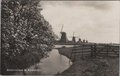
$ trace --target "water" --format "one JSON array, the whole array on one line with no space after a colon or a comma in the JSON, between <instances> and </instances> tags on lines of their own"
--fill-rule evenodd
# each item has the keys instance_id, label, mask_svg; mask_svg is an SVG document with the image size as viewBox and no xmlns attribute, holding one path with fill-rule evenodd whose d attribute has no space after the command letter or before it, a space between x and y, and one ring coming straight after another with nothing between
<instances>
[{"instance_id":1,"label":"water","mask_svg":"<svg viewBox=\"0 0 120 76\"><path fill-rule=\"evenodd\" d=\"M69 59L66 57L62 55L60 55L57 49L52 49L54 50L49 53L49 57L40 61L44 62L37 65L39 65L41 69L43 74L57 74L59 72L60 73L67 69L67 67L68 69L71 63L69 65Z\"/></svg>"},{"instance_id":2,"label":"water","mask_svg":"<svg viewBox=\"0 0 120 76\"><path fill-rule=\"evenodd\" d=\"M60 48L65 46L66 47L73 47L75 45L55 45L55 48Z\"/></svg>"},{"instance_id":3,"label":"water","mask_svg":"<svg viewBox=\"0 0 120 76\"><path fill-rule=\"evenodd\" d=\"M66 56L60 55L57 49L53 49L49 54L49 57L42 59L41 62L35 65L30 67L30 68L27 69L31 70L35 70L33 71L26 71L26 75L27 73L28 75L30 74L34 75L32 74L37 75L35 74L40 75L40 74L44 75L42 74L47 75L52 75L60 73L69 68L72 63Z\"/></svg>"}]
</instances>

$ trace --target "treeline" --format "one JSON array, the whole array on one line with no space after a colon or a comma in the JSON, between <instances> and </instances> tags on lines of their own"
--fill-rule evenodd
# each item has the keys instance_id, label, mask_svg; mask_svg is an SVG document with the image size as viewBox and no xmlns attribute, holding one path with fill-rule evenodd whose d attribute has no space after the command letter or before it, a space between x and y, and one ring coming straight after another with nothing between
<instances>
[{"instance_id":1,"label":"treeline","mask_svg":"<svg viewBox=\"0 0 120 76\"><path fill-rule=\"evenodd\" d=\"M9 69L24 69L30 67L30 66L35 64L41 61L40 60L40 59L48 55L46 54L53 48L54 34L52 30L52 28L48 21L46 21L42 15L40 13L41 9L38 8L38 3L39 5L40 0L2 0L1 5L1 44L2 42L1 47L1 74L10 74L15 72L7 71Z\"/></svg>"}]
</instances>

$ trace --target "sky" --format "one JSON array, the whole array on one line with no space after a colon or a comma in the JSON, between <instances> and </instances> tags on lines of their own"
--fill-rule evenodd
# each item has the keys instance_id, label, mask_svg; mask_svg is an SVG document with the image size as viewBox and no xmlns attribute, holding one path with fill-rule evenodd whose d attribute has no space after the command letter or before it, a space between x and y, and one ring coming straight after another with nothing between
<instances>
[{"instance_id":1,"label":"sky","mask_svg":"<svg viewBox=\"0 0 120 76\"><path fill-rule=\"evenodd\" d=\"M60 32L63 24L63 31L67 33L68 38L70 41L72 36L74 31L75 35L77 38L86 39L90 42L105 43L119 43L119 37L120 13L120 2L118 1L41 1L40 4L42 6L43 10L41 12L44 17L52 26L54 32L60 37Z\"/></svg>"}]
</instances>

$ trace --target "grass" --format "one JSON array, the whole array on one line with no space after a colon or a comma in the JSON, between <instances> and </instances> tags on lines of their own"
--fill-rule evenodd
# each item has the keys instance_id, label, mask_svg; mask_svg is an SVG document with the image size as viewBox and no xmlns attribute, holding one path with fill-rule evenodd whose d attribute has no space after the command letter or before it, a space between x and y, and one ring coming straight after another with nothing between
<instances>
[{"instance_id":1,"label":"grass","mask_svg":"<svg viewBox=\"0 0 120 76\"><path fill-rule=\"evenodd\" d=\"M76 59L73 63L68 69L58 75L61 76L119 76L119 58L117 57L111 58L113 57L107 57L95 58L87 57L83 59L80 59L82 58L78 55ZM72 59L71 56L71 50L72 52L71 48L62 48L58 49L60 54L61 54L71 59Z\"/></svg>"}]
</instances>

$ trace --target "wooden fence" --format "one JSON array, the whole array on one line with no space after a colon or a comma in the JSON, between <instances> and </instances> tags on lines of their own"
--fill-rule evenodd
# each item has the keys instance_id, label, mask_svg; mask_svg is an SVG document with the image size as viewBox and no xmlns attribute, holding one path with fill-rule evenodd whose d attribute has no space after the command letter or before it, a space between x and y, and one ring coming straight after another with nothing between
<instances>
[{"instance_id":1,"label":"wooden fence","mask_svg":"<svg viewBox=\"0 0 120 76\"><path fill-rule=\"evenodd\" d=\"M72 50L71 57L71 58L75 59L76 57L81 56L83 59L85 56L96 57L111 57L109 56L114 57L112 56L117 57L119 57L119 45L105 44L79 44L81 45L74 46Z\"/></svg>"}]
</instances>

